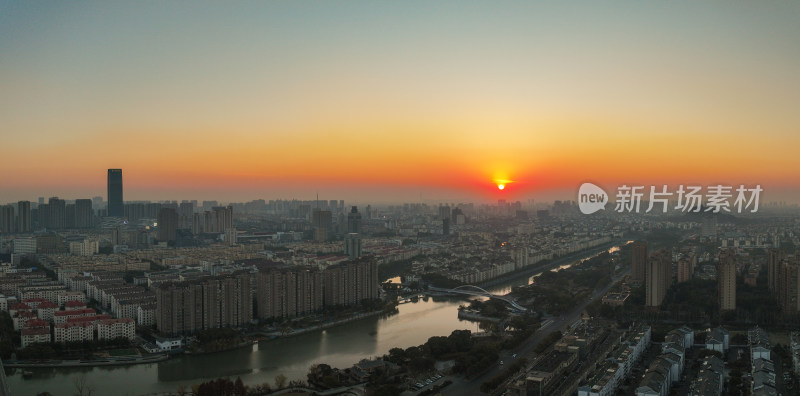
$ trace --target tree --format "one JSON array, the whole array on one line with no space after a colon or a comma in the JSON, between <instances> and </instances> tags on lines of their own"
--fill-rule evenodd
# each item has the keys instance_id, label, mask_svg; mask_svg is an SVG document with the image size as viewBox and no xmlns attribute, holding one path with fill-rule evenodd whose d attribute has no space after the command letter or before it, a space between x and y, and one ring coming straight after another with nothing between
<instances>
[{"instance_id":1,"label":"tree","mask_svg":"<svg viewBox=\"0 0 800 396\"><path fill-rule=\"evenodd\" d=\"M275 383L277 389L281 389L285 387L287 383L288 380L286 376L282 374L278 374L274 379Z\"/></svg>"},{"instance_id":2,"label":"tree","mask_svg":"<svg viewBox=\"0 0 800 396\"><path fill-rule=\"evenodd\" d=\"M86 374L84 373L73 379L73 385L75 386L78 396L90 396L95 389L93 387L88 381Z\"/></svg>"},{"instance_id":3,"label":"tree","mask_svg":"<svg viewBox=\"0 0 800 396\"><path fill-rule=\"evenodd\" d=\"M245 396L247 392L245 386L242 381L240 377L237 377L237 378L234 384L234 395L239 396Z\"/></svg>"},{"instance_id":4,"label":"tree","mask_svg":"<svg viewBox=\"0 0 800 396\"><path fill-rule=\"evenodd\" d=\"M259 385L256 385L248 388L248 392L247 395L258 396L260 396L266 394L271 393L271 388L270 384L265 382Z\"/></svg>"}]
</instances>

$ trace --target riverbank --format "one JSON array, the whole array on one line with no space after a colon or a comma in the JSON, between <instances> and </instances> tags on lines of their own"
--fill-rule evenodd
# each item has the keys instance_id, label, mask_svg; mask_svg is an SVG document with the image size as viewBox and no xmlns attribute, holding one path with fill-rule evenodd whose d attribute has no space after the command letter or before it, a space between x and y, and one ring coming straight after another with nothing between
<instances>
[{"instance_id":1,"label":"riverbank","mask_svg":"<svg viewBox=\"0 0 800 396\"><path fill-rule=\"evenodd\" d=\"M620 246L625 244L629 241L626 239L620 239L605 244L590 248L548 261L541 264L535 264L500 276L477 284L484 288L496 286L499 284L506 283L524 277L534 275L537 273L547 271L562 265L585 258L587 254L593 255L601 253L615 246Z\"/></svg>"},{"instance_id":2,"label":"riverbank","mask_svg":"<svg viewBox=\"0 0 800 396\"><path fill-rule=\"evenodd\" d=\"M211 354L233 350L247 347L251 347L253 344L257 343L257 340L248 340L243 342L235 344L221 349L208 351L201 350L197 351L193 351L187 350L183 352L186 355L204 355Z\"/></svg>"},{"instance_id":3,"label":"riverbank","mask_svg":"<svg viewBox=\"0 0 800 396\"><path fill-rule=\"evenodd\" d=\"M256 331L248 333L248 335L252 335L268 337L268 340L279 338L293 337L315 331L323 330L348 323L358 320L386 313L382 310L379 310L355 315L350 317L336 320L313 326L300 329L293 329L289 332L273 331L270 332Z\"/></svg>"},{"instance_id":4,"label":"riverbank","mask_svg":"<svg viewBox=\"0 0 800 396\"><path fill-rule=\"evenodd\" d=\"M476 321L480 322L483 321L489 321L499 323L503 320L500 318L487 316L465 310L458 310L458 318L460 319Z\"/></svg>"},{"instance_id":5,"label":"riverbank","mask_svg":"<svg viewBox=\"0 0 800 396\"><path fill-rule=\"evenodd\" d=\"M79 367L110 366L132 365L139 364L160 362L169 359L168 354L157 354L155 355L133 357L125 357L115 358L111 357L102 359L84 360L62 360L30 361L7 361L3 363L6 368L56 368Z\"/></svg>"}]
</instances>

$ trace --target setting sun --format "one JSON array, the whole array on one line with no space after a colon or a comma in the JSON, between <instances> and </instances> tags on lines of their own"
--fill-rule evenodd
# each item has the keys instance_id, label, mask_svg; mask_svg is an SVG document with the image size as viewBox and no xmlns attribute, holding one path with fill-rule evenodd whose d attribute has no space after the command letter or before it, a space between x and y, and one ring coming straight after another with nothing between
<instances>
[{"instance_id":1,"label":"setting sun","mask_svg":"<svg viewBox=\"0 0 800 396\"><path fill-rule=\"evenodd\" d=\"M498 188L499 190L503 190L505 187L505 185L503 184L498 184Z\"/></svg>"}]
</instances>

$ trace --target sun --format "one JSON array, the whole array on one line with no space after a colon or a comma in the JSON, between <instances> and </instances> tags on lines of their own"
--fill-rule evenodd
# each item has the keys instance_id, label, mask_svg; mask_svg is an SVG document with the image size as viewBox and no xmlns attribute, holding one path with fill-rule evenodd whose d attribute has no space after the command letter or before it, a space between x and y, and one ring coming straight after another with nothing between
<instances>
[{"instance_id":1,"label":"sun","mask_svg":"<svg viewBox=\"0 0 800 396\"><path fill-rule=\"evenodd\" d=\"M505 185L503 184L498 184L497 187L499 190L503 190L505 187Z\"/></svg>"}]
</instances>

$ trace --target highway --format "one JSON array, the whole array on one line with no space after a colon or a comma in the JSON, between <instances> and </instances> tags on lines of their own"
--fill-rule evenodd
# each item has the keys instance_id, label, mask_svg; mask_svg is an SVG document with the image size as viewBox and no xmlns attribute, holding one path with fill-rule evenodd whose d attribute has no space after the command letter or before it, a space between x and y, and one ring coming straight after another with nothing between
<instances>
[{"instance_id":1,"label":"highway","mask_svg":"<svg viewBox=\"0 0 800 396\"><path fill-rule=\"evenodd\" d=\"M571 324L579 319L586 306L604 295L620 279L630 270L626 270L617 276L602 290L594 292L591 297L582 303L567 314L557 318L553 318L553 321L544 328L538 331L514 350L501 352L499 361L478 377L469 380L463 376L450 376L449 379L454 382L449 386L443 389L441 393L446 396L451 395L455 396L476 394L480 394L480 388L481 384L497 375L518 359L525 357L531 362L535 356L534 347L553 331L563 331ZM511 357L516 354L516 358ZM500 361L504 362L502 366Z\"/></svg>"}]
</instances>

